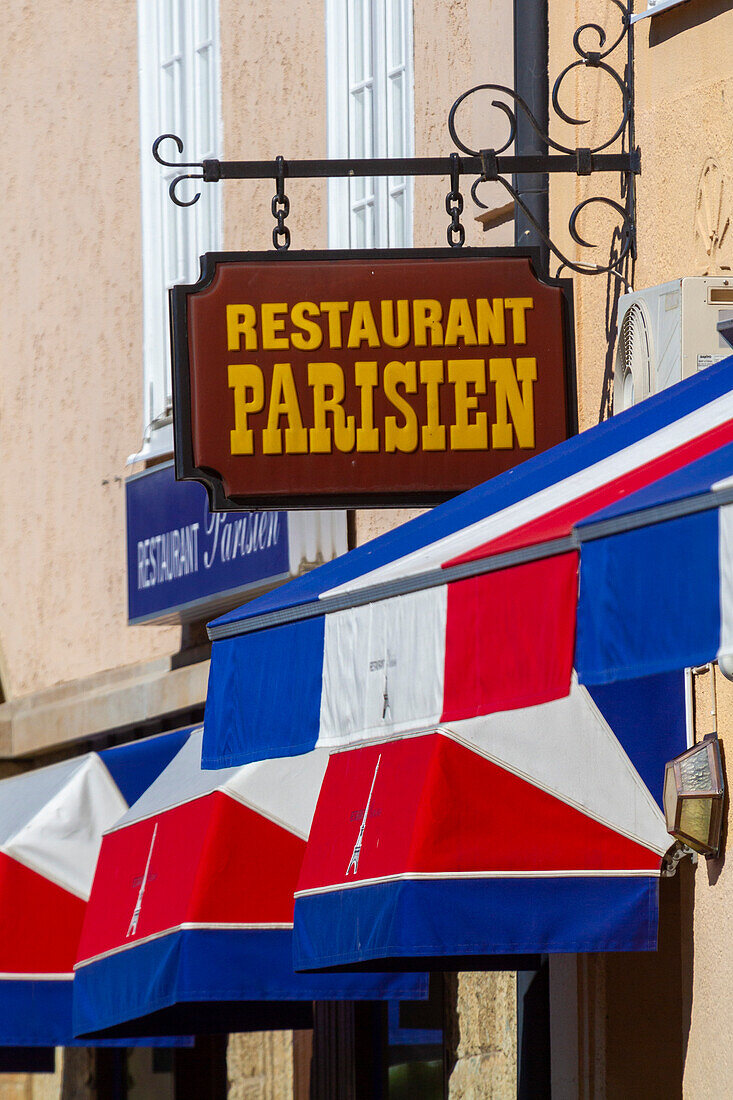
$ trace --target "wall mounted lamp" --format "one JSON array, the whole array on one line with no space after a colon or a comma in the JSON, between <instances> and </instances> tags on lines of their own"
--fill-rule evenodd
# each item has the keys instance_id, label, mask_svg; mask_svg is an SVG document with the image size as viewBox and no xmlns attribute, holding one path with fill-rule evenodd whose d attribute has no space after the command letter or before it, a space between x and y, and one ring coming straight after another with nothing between
<instances>
[{"instance_id":1,"label":"wall mounted lamp","mask_svg":"<svg viewBox=\"0 0 733 1100\"><path fill-rule=\"evenodd\" d=\"M664 787L664 806L667 829L676 839L705 856L717 856L720 851L725 789L719 739L716 733L708 735L699 743L666 764Z\"/></svg>"}]
</instances>

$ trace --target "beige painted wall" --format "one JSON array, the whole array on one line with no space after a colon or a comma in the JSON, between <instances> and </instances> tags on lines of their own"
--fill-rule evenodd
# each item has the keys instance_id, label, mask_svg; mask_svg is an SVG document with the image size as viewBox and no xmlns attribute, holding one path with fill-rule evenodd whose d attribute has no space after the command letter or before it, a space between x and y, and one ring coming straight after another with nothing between
<instances>
[{"instance_id":1,"label":"beige painted wall","mask_svg":"<svg viewBox=\"0 0 733 1100\"><path fill-rule=\"evenodd\" d=\"M636 140L642 151L642 173L638 180L638 256L632 285L638 289L684 275L720 272L733 266L733 227L725 225L733 210L733 140L728 119L733 95L733 11L726 0L697 0L635 24ZM596 423L601 412L604 383L610 381L606 351L614 330L607 322L607 309L619 287L602 275L575 277L579 407L581 428ZM611 136L620 118L620 99L609 78L599 70L585 70L576 78L572 76L563 84L563 106L577 117L593 119L584 137L553 119L553 136L573 146ZM573 31L582 23L597 19L612 34L619 32L618 14L608 0L577 0L561 4L550 0L550 79L576 57L572 48ZM551 182L551 218L554 236L572 259L595 260L595 255L579 249L569 239L566 221L576 202L590 195L605 193L618 199L616 181L597 176L586 179L559 176ZM578 226L598 243L598 262L605 263L614 215L607 211L589 209ZM598 48L592 32L587 32L587 48Z\"/></svg>"},{"instance_id":2,"label":"beige painted wall","mask_svg":"<svg viewBox=\"0 0 733 1100\"><path fill-rule=\"evenodd\" d=\"M91 6L43 1L34 5L12 3L5 12L4 135L12 164L0 216L8 272L0 329L0 445L5 476L0 487L0 554L6 563L6 582L0 590L0 675L8 699L175 652L181 635L177 628L127 627L124 527L125 459L140 446L142 375L141 268L136 6L104 0ZM221 0L223 105L225 156L325 156L325 40L323 8L300 0L281 21L264 8ZM225 248L270 248L270 185L223 184ZM291 185L293 247L314 247L326 243L325 182Z\"/></svg>"},{"instance_id":3,"label":"beige painted wall","mask_svg":"<svg viewBox=\"0 0 733 1100\"><path fill-rule=\"evenodd\" d=\"M5 274L0 327L0 451L4 473L0 486L0 552L5 574L0 591L0 647L4 653L3 687L7 696L15 696L178 649L179 630L127 627L124 504L125 459L140 445L142 395L137 40L135 4L101 0L93 4L42 1L32 4L16 2L4 6L3 129L7 159L0 227L4 248Z\"/></svg>"},{"instance_id":4,"label":"beige painted wall","mask_svg":"<svg viewBox=\"0 0 733 1100\"><path fill-rule=\"evenodd\" d=\"M729 795L724 836L728 849L719 860L699 859L693 873L692 929L694 949L689 976L692 1006L684 1072L684 1096L693 1100L712 1100L733 1094L733 880L730 864L730 845L733 834ZM729 787L733 777L731 766L733 739L733 686L716 668L696 677L696 733L698 740L717 727L725 755L727 749L727 780Z\"/></svg>"},{"instance_id":5,"label":"beige painted wall","mask_svg":"<svg viewBox=\"0 0 733 1100\"><path fill-rule=\"evenodd\" d=\"M723 861L713 866L702 859L694 871L683 867L675 884L664 884L661 946L657 956L606 958L578 976L580 1096L675 1096L683 1094L692 1098L733 1096L733 956L730 947L733 924L733 890ZM696 0L635 25L636 126L644 171L638 181L638 257L632 281L637 290L678 276L724 272L733 268L733 137L729 123L733 91L733 10L726 0ZM609 309L618 290L605 276L575 277L575 294L580 422L586 428L610 411L602 398L610 380L607 350L616 330ZM578 24L596 19L610 31L619 25L608 0L550 2L551 77L573 58L571 37ZM565 109L596 121L583 145L612 132L619 116L611 85L601 72L589 70L566 82ZM558 178L551 185L551 214L554 234L574 258L582 258L566 233L567 218L574 204L591 193L605 193L601 177L582 180ZM593 240L606 243L611 222L606 214L589 212L580 227ZM721 701L719 726L724 738L733 718L733 687L716 676ZM553 131L561 141L570 132L560 124ZM708 722L701 697L701 722Z\"/></svg>"}]
</instances>

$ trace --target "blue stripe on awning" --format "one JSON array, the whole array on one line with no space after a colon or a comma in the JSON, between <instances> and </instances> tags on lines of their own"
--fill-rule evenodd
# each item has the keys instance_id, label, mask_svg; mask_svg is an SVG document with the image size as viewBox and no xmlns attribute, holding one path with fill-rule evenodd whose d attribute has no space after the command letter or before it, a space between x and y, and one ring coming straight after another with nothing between
<instances>
[{"instance_id":1,"label":"blue stripe on awning","mask_svg":"<svg viewBox=\"0 0 733 1100\"><path fill-rule=\"evenodd\" d=\"M493 956L561 952L656 950L659 878L643 876L552 877L410 880L380 883L296 898L293 960L298 970L334 968L368 962L398 968L429 962L431 969L495 969ZM527 968L513 962L513 968Z\"/></svg>"},{"instance_id":2,"label":"blue stripe on awning","mask_svg":"<svg viewBox=\"0 0 733 1100\"><path fill-rule=\"evenodd\" d=\"M191 1031L206 1033L310 1026L298 1006L309 1008L313 1000L345 1000L394 998L421 999L427 995L427 974L294 974L292 962L292 931L257 929L253 930L186 930L174 932L78 968L75 976L74 1007L74 1029L78 1037L113 1030L135 1033L136 1028L155 1034L159 1028L170 1034Z\"/></svg>"},{"instance_id":3,"label":"blue stripe on awning","mask_svg":"<svg viewBox=\"0 0 733 1100\"><path fill-rule=\"evenodd\" d=\"M324 618L320 617L214 643L208 684L202 753L202 767L215 769L238 765L262 758L298 755L314 748L318 736L322 686L322 661L324 645Z\"/></svg>"},{"instance_id":4,"label":"blue stripe on awning","mask_svg":"<svg viewBox=\"0 0 733 1100\"><path fill-rule=\"evenodd\" d=\"M718 536L718 512L714 509L590 541L582 545L575 662L580 683L607 683L705 663L717 654L720 634L720 594Z\"/></svg>"},{"instance_id":5,"label":"blue stripe on awning","mask_svg":"<svg viewBox=\"0 0 733 1100\"><path fill-rule=\"evenodd\" d=\"M664 762L687 749L685 713L684 674L681 670L610 684L597 684L588 687L589 694L619 741L635 768L662 810L663 806Z\"/></svg>"},{"instance_id":6,"label":"blue stripe on awning","mask_svg":"<svg viewBox=\"0 0 733 1100\"><path fill-rule=\"evenodd\" d=\"M194 727L187 728L131 742L100 751L99 755L129 805L136 801L171 761L182 747Z\"/></svg>"},{"instance_id":7,"label":"blue stripe on awning","mask_svg":"<svg viewBox=\"0 0 733 1100\"><path fill-rule=\"evenodd\" d=\"M69 980L1 980L0 985L0 1045L13 1047L84 1046L193 1046L193 1038L185 1035L110 1039L93 1041L74 1039L72 1025L73 982Z\"/></svg>"}]
</instances>

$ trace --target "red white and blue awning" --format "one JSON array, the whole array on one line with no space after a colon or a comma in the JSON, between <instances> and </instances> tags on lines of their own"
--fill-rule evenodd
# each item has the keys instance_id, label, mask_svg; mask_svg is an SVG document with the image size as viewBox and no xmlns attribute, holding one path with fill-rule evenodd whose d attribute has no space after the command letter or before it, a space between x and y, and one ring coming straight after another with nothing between
<instances>
[{"instance_id":1,"label":"red white and blue awning","mask_svg":"<svg viewBox=\"0 0 733 1100\"><path fill-rule=\"evenodd\" d=\"M664 762L685 748L682 671L673 671L615 685L583 686L574 674L580 522L711 457L733 443L733 359L729 359L212 624L213 651L203 750L204 767L325 748L332 751L298 885L294 941L296 965L302 969L418 963L456 967L461 959L531 952L652 949L656 943L659 874L669 839L660 806Z\"/></svg>"},{"instance_id":2,"label":"red white and blue awning","mask_svg":"<svg viewBox=\"0 0 733 1100\"><path fill-rule=\"evenodd\" d=\"M124 812L139 793L171 759L187 735L183 731L79 757L0 781L0 1046L68 1045L73 1043L72 1014L73 967L103 832Z\"/></svg>"},{"instance_id":3,"label":"red white and blue awning","mask_svg":"<svg viewBox=\"0 0 733 1100\"><path fill-rule=\"evenodd\" d=\"M203 749L204 767L221 767L266 757L302 753L318 747L338 748L457 721L539 705L569 694L574 660L578 580L577 526L582 520L733 442L733 359L728 359L295 581L215 621L210 628L213 645Z\"/></svg>"},{"instance_id":4,"label":"red white and blue awning","mask_svg":"<svg viewBox=\"0 0 733 1100\"><path fill-rule=\"evenodd\" d=\"M296 967L311 968L420 963L433 969L494 968L496 956L534 953L653 949L656 945L659 876L663 857L670 845L661 806L664 760L685 748L683 679L678 673L591 691L573 682L569 696L527 709L443 724L437 728L334 752L330 757L296 893L294 947Z\"/></svg>"},{"instance_id":5,"label":"red white and blue awning","mask_svg":"<svg viewBox=\"0 0 733 1100\"><path fill-rule=\"evenodd\" d=\"M579 677L587 683L603 683L670 669L700 665L733 654L733 445L727 444L581 522L576 529L581 551L576 658Z\"/></svg>"},{"instance_id":6,"label":"red white and blue awning","mask_svg":"<svg viewBox=\"0 0 733 1100\"><path fill-rule=\"evenodd\" d=\"M427 977L421 974L295 975L292 960L293 896L328 755L323 749L292 759L264 761L237 768L203 772L200 765L201 731L194 731L168 767L124 816L105 834L81 938L74 984L75 1034L222 1032L310 1026L312 1000L399 998L420 999L427 994Z\"/></svg>"}]
</instances>

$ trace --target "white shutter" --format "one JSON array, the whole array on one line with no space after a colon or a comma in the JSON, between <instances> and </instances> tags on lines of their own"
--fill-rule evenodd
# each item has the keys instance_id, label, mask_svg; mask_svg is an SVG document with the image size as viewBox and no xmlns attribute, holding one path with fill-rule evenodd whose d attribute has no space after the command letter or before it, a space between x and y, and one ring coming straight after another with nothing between
<instances>
[{"instance_id":1,"label":"white shutter","mask_svg":"<svg viewBox=\"0 0 733 1100\"><path fill-rule=\"evenodd\" d=\"M172 398L167 290L176 283L196 281L201 253L221 247L221 189L199 184L202 196L194 207L180 208L171 202L167 189L179 170L162 168L154 162L150 151L155 138L163 133L175 133L184 141L184 155L180 157L172 141L162 144L163 159L196 161L221 155L221 123L217 1L213 0L138 0L141 160L143 261L143 445L140 456L172 450L171 413ZM193 197L196 180L176 192L183 198Z\"/></svg>"},{"instance_id":2,"label":"white shutter","mask_svg":"<svg viewBox=\"0 0 733 1100\"><path fill-rule=\"evenodd\" d=\"M410 0L327 0L327 94L329 156L354 158L411 156L413 151L412 62L412 10ZM405 247L412 243L412 181L404 177L360 178L329 181L329 239L332 248Z\"/></svg>"}]
</instances>

